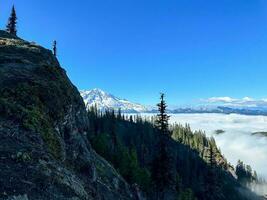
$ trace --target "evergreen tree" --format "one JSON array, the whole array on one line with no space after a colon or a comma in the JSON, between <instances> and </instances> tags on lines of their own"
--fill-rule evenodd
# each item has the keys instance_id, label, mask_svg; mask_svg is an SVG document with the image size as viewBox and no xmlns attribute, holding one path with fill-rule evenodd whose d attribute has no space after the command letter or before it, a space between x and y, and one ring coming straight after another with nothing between
<instances>
[{"instance_id":1,"label":"evergreen tree","mask_svg":"<svg viewBox=\"0 0 267 200\"><path fill-rule=\"evenodd\" d=\"M209 142L209 146L206 150L205 156L205 160L207 161L209 168L208 172L207 170L206 185L206 194L207 194L206 198L207 200L220 199L224 199L224 196L222 195L221 184L222 186L221 179L219 172L217 168L217 164L216 160L217 152L216 144L214 138L210 138L212 139Z\"/></svg>"},{"instance_id":2,"label":"evergreen tree","mask_svg":"<svg viewBox=\"0 0 267 200\"><path fill-rule=\"evenodd\" d=\"M260 181L258 179L257 173L256 172L252 170L251 166L247 165L246 165L241 161L239 160L237 165L236 168L236 173L238 181L243 185L247 187L249 187L252 183Z\"/></svg>"},{"instance_id":3,"label":"evergreen tree","mask_svg":"<svg viewBox=\"0 0 267 200\"><path fill-rule=\"evenodd\" d=\"M121 119L114 111L101 112L97 111L96 107L92 107L88 113L90 129L92 133L87 135L91 142L94 149L102 156L113 165L116 170L122 175L129 184L137 184L148 195L149 199L159 200L168 200L172 199L183 200L220 200L231 199L235 200L242 199L235 189L235 182L225 170L231 167L227 162L216 145L214 138L207 138L204 132L200 131L193 132L188 124L184 127L178 124L169 127L174 141L168 134L164 134L153 124L134 115L125 120ZM237 169L238 181L249 180L258 181L264 183L252 170L240 161L239 167ZM220 163L227 163L225 169ZM250 178L252 172L253 179Z\"/></svg>"},{"instance_id":4,"label":"evergreen tree","mask_svg":"<svg viewBox=\"0 0 267 200\"><path fill-rule=\"evenodd\" d=\"M111 149L113 152L114 153L116 152L118 148L117 149L118 145L118 138L116 132L116 119L115 112L113 109L110 114L111 114L110 119L110 127L111 143L112 141L111 145L112 143Z\"/></svg>"},{"instance_id":5,"label":"evergreen tree","mask_svg":"<svg viewBox=\"0 0 267 200\"><path fill-rule=\"evenodd\" d=\"M53 54L56 58L57 54L57 43L56 39L53 43Z\"/></svg>"},{"instance_id":6,"label":"evergreen tree","mask_svg":"<svg viewBox=\"0 0 267 200\"><path fill-rule=\"evenodd\" d=\"M167 107L166 103L164 99L164 94L161 94L160 100L160 104L157 104L159 112L157 116L156 123L156 127L160 130L161 136L160 134L160 139L158 143L158 151L156 156L153 162L152 175L152 177L154 184L156 192L157 190L156 199L161 200L166 198L164 196L165 190L170 190L175 189L176 185L176 171L174 165L175 162L171 152L168 151L168 149L167 142L169 138L168 137L170 132L168 128L168 123L169 117L166 113L166 109Z\"/></svg>"},{"instance_id":7,"label":"evergreen tree","mask_svg":"<svg viewBox=\"0 0 267 200\"><path fill-rule=\"evenodd\" d=\"M17 21L17 17L14 5L12 8L11 14L8 20L8 23L6 29L7 32L16 36L17 34L17 27L16 29Z\"/></svg>"},{"instance_id":8,"label":"evergreen tree","mask_svg":"<svg viewBox=\"0 0 267 200\"><path fill-rule=\"evenodd\" d=\"M208 148L206 148L205 159L209 165L212 169L216 167L216 150L214 146L213 146L211 142Z\"/></svg>"},{"instance_id":9,"label":"evergreen tree","mask_svg":"<svg viewBox=\"0 0 267 200\"><path fill-rule=\"evenodd\" d=\"M170 115L169 117L166 113L166 110L167 106L165 101L164 99L165 95L162 93L160 97L160 103L157 104L159 113L157 116L156 122L156 126L161 132L165 134L169 134L171 132L168 129L168 122Z\"/></svg>"},{"instance_id":10,"label":"evergreen tree","mask_svg":"<svg viewBox=\"0 0 267 200\"><path fill-rule=\"evenodd\" d=\"M156 187L156 191L158 192L157 197L157 199L161 199L159 200L165 199L165 191L170 190L176 189L176 174L175 165L174 167L175 160L172 155L168 150L167 144L166 140L162 138L159 145L159 151L153 163L152 176L154 182ZM162 136L165 137L167 136Z\"/></svg>"}]
</instances>

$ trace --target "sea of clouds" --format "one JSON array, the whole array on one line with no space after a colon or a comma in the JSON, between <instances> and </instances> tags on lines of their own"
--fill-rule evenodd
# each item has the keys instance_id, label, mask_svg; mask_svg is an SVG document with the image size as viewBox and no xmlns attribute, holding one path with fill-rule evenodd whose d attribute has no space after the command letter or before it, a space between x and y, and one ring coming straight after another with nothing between
<instances>
[{"instance_id":1,"label":"sea of clouds","mask_svg":"<svg viewBox=\"0 0 267 200\"><path fill-rule=\"evenodd\" d=\"M208 136L213 136L222 152L231 164L235 165L239 159L252 166L252 168L258 172L258 174L266 178L267 178L267 137L256 135L251 134L255 132L267 131L267 116L252 116L233 114L225 115L227 114L171 114L170 123L178 123L183 124L189 123L192 130L204 130ZM225 131L225 133L218 135L215 134L215 131L220 129ZM141 114L148 117L151 114Z\"/></svg>"}]
</instances>

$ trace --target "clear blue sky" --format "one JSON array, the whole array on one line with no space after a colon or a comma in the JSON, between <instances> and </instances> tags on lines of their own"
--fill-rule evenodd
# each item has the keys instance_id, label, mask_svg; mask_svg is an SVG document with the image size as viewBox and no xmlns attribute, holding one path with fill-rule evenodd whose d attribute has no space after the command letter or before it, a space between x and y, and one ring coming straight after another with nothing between
<instances>
[{"instance_id":1,"label":"clear blue sky","mask_svg":"<svg viewBox=\"0 0 267 200\"><path fill-rule=\"evenodd\" d=\"M74 84L80 89L100 88L121 97L134 101L146 104L154 104L158 99L158 95L160 91L166 92L169 104L185 104L194 100L216 96L229 96L237 98L248 96L259 98L267 97L267 0L160 0L37 0L1 0L0 5L0 26L5 26L12 4L15 4L18 15L18 35L28 40L34 41L49 48L54 39L58 39L59 59Z\"/></svg>"}]
</instances>

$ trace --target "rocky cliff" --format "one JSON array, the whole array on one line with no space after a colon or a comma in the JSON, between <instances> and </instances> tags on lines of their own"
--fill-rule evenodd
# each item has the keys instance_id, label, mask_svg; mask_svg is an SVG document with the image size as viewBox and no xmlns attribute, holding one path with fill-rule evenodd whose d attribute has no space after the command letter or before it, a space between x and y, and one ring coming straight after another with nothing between
<instances>
[{"instance_id":1,"label":"rocky cliff","mask_svg":"<svg viewBox=\"0 0 267 200\"><path fill-rule=\"evenodd\" d=\"M138 195L106 161L94 152L86 138L88 131L88 122L87 115L83 101L77 89L70 81L51 51L40 46L10 35L3 31L0 31L0 146L0 199L48 199L67 200L91 199L102 200L137 199Z\"/></svg>"}]
</instances>

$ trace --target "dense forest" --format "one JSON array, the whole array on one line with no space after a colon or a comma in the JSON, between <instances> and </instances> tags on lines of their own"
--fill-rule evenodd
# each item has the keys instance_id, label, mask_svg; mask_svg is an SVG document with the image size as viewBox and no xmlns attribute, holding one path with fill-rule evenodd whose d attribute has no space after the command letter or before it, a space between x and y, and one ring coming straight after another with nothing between
<instances>
[{"instance_id":1,"label":"dense forest","mask_svg":"<svg viewBox=\"0 0 267 200\"><path fill-rule=\"evenodd\" d=\"M103 112L99 112L96 106L92 107L88 112L90 127L90 132L89 139L94 149L102 156L109 161L130 184L137 184L145 192L147 196L156 199L172 199L185 200L206 199L204 200L235 199L242 199L246 198L236 191L241 191L252 182L258 181L256 174L251 168L246 167L245 172L249 168L251 172L244 176L241 171L240 162L236 168L229 164L220 151L216 144L214 138L207 138L204 132L200 131L193 132L189 125L183 126L178 124L168 125L168 116L165 112L167 106L162 96L159 105L158 103L159 115L149 119L144 119L139 116L124 115L120 111L116 112L112 110ZM255 198L252 193L246 192L247 199Z\"/></svg>"}]
</instances>

